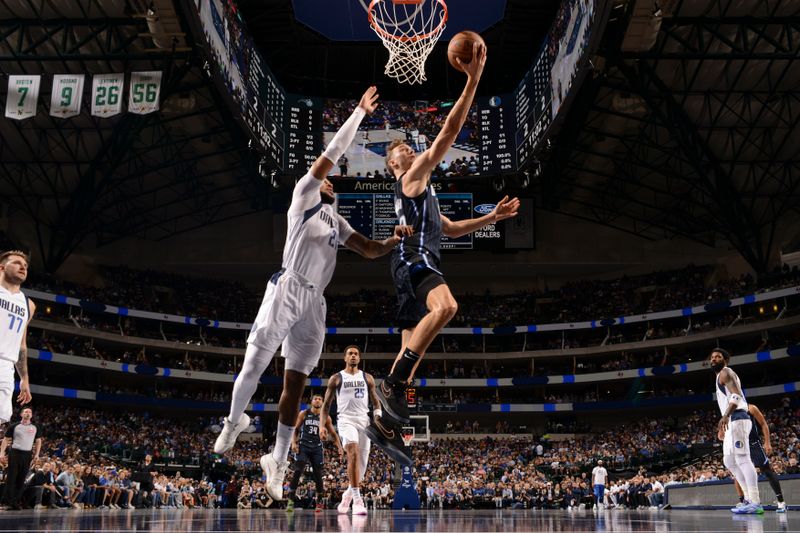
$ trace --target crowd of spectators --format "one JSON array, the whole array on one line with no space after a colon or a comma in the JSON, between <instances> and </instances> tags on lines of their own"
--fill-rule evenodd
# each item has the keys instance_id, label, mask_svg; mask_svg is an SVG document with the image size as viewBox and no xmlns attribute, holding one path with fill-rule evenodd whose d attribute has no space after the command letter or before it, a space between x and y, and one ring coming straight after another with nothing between
<instances>
[{"instance_id":1,"label":"crowd of spectators","mask_svg":"<svg viewBox=\"0 0 800 533\"><path fill-rule=\"evenodd\" d=\"M414 475L424 508L573 508L583 504L591 506L591 468L602 458L610 472L606 505L632 508L658 505L663 487L673 483L693 483L727 478L716 436L717 411L708 409L685 416L650 417L620 425L609 431L591 433L551 442L547 434L534 441L529 437L443 437L413 444L415 461ZM126 412L108 413L91 409L39 407L35 419L48 428L41 457L33 467L27 491L29 505L123 508L129 506L264 508L273 504L264 492L258 458L267 451L263 440L240 441L231 453L221 458L210 453L219 422L215 419L176 420ZM772 430L772 467L779 473L800 473L797 456L800 451L800 409L786 397L775 409L763 409ZM367 503L372 508L390 507L399 475L391 461L378 450L373 450L361 489ZM329 509L337 503L346 483L346 464L330 447L325 454L325 494L316 495L312 484L304 484L297 492L300 505L310 505L315 496ZM658 469L667 459L689 457L693 448L705 452L669 470ZM183 466L185 478L173 468L176 464Z\"/></svg>"}]
</instances>

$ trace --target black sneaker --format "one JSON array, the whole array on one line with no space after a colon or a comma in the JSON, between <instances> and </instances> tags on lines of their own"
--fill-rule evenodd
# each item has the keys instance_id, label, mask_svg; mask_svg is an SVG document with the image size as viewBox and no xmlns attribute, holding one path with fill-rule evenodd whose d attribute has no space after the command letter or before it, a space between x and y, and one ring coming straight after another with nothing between
<instances>
[{"instance_id":1,"label":"black sneaker","mask_svg":"<svg viewBox=\"0 0 800 533\"><path fill-rule=\"evenodd\" d=\"M381 418L377 418L366 428L366 434L371 441L394 460L404 466L411 466L413 463L411 452L411 448L406 446L401 436L400 427L389 423L383 422Z\"/></svg>"},{"instance_id":2,"label":"black sneaker","mask_svg":"<svg viewBox=\"0 0 800 533\"><path fill-rule=\"evenodd\" d=\"M382 415L385 421L396 423L398 425L410 425L411 422L408 410L406 394L407 385L405 383L391 384L384 379L381 384L377 388L377 395L381 405Z\"/></svg>"}]
</instances>

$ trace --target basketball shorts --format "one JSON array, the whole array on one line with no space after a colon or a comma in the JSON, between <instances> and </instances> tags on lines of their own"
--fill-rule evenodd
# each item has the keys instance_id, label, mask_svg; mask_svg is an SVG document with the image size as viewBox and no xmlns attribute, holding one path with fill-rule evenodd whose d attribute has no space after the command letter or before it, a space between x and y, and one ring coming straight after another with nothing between
<instances>
[{"instance_id":1,"label":"basketball shorts","mask_svg":"<svg viewBox=\"0 0 800 533\"><path fill-rule=\"evenodd\" d=\"M417 263L410 266L404 264L396 265L393 271L393 275L397 296L398 309L396 317L400 329L407 329L415 327L428 312L426 303L428 294L437 287L446 283L441 273L421 263Z\"/></svg>"},{"instance_id":2,"label":"basketball shorts","mask_svg":"<svg viewBox=\"0 0 800 533\"><path fill-rule=\"evenodd\" d=\"M322 446L316 447L311 447L300 445L298 453L294 456L296 461L300 461L314 465L322 465L324 459Z\"/></svg>"},{"instance_id":3,"label":"basketball shorts","mask_svg":"<svg viewBox=\"0 0 800 533\"><path fill-rule=\"evenodd\" d=\"M749 456L750 448L749 437L752 426L752 422L745 412L745 417L737 419L738 410L732 416L725 433L723 443L723 454L728 455L737 454L735 455L748 454Z\"/></svg>"},{"instance_id":4,"label":"basketball shorts","mask_svg":"<svg viewBox=\"0 0 800 533\"><path fill-rule=\"evenodd\" d=\"M769 464L769 461L760 441L750 441L750 454L751 460L756 467L760 468L765 466Z\"/></svg>"},{"instance_id":5,"label":"basketball shorts","mask_svg":"<svg viewBox=\"0 0 800 533\"><path fill-rule=\"evenodd\" d=\"M0 423L4 423L11 420L13 412L13 397L15 386L15 376L14 363L8 360L0 359Z\"/></svg>"},{"instance_id":6,"label":"basketball shorts","mask_svg":"<svg viewBox=\"0 0 800 533\"><path fill-rule=\"evenodd\" d=\"M337 420L337 428L343 447L350 443L356 443L362 451L368 453L370 446L370 440L366 435L365 431L369 424L369 417L348 417L344 415L340 415Z\"/></svg>"},{"instance_id":7,"label":"basketball shorts","mask_svg":"<svg viewBox=\"0 0 800 533\"><path fill-rule=\"evenodd\" d=\"M317 366L323 347L325 332L326 302L320 288L294 272L281 270L275 273L270 279L261 305L247 341L271 354L276 352L282 344L282 356L286 358L286 368L307 375Z\"/></svg>"}]
</instances>

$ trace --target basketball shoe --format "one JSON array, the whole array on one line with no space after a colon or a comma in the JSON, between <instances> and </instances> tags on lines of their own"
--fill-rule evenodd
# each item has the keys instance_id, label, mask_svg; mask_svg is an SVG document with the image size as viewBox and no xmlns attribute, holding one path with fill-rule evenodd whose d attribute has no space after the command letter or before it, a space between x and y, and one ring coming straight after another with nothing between
<instances>
[{"instance_id":1,"label":"basketball shoe","mask_svg":"<svg viewBox=\"0 0 800 533\"><path fill-rule=\"evenodd\" d=\"M367 428L365 432L369 439L379 447L394 460L404 466L410 466L413 464L411 448L406 446L402 439L400 426L384 422L382 418L378 417L373 420Z\"/></svg>"},{"instance_id":2,"label":"basketball shoe","mask_svg":"<svg viewBox=\"0 0 800 533\"><path fill-rule=\"evenodd\" d=\"M403 383L393 384L384 379L376 391L380 403L384 418L399 425L406 425L410 424L410 418L408 410L406 394L407 384Z\"/></svg>"},{"instance_id":3,"label":"basketball shoe","mask_svg":"<svg viewBox=\"0 0 800 533\"><path fill-rule=\"evenodd\" d=\"M230 450L234 445L240 433L250 425L251 419L247 414L243 413L240 418L238 423L234 424L226 417L225 417L222 430L220 434L217 438L214 445L214 453L222 454Z\"/></svg>"},{"instance_id":4,"label":"basketball shoe","mask_svg":"<svg viewBox=\"0 0 800 533\"><path fill-rule=\"evenodd\" d=\"M338 504L337 508L338 514L347 514L353 501L353 496L351 491L349 488L342 494L342 501Z\"/></svg>"},{"instance_id":5,"label":"basketball shoe","mask_svg":"<svg viewBox=\"0 0 800 533\"><path fill-rule=\"evenodd\" d=\"M276 501L283 501L283 485L289 464L288 460L279 462L274 459L271 453L262 456L260 460L260 465L266 476L266 489L269 495Z\"/></svg>"}]
</instances>

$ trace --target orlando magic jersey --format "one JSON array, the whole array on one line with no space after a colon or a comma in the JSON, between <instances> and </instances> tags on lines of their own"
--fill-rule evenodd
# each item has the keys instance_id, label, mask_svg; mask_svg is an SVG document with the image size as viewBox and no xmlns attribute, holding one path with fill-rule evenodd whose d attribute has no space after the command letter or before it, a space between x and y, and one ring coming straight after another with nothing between
<instances>
[{"instance_id":1,"label":"orlando magic jersey","mask_svg":"<svg viewBox=\"0 0 800 533\"><path fill-rule=\"evenodd\" d=\"M19 357L19 353L25 331L25 327L30 317L29 304L27 298L22 291L13 294L3 287L0 287L0 321L5 321L0 324L0 358L16 363Z\"/></svg>"},{"instance_id":2,"label":"orlando magic jersey","mask_svg":"<svg viewBox=\"0 0 800 533\"><path fill-rule=\"evenodd\" d=\"M317 448L323 446L319 434L319 430L320 418L319 414L315 414L310 410L306 410L304 419L300 429L299 445L308 448Z\"/></svg>"},{"instance_id":3,"label":"orlando magic jersey","mask_svg":"<svg viewBox=\"0 0 800 533\"><path fill-rule=\"evenodd\" d=\"M341 379L336 398L338 419L345 417L358 419L368 417L369 403L368 393L366 379L363 371L359 371L355 374L350 374L344 370L340 372Z\"/></svg>"},{"instance_id":4,"label":"orlando magic jersey","mask_svg":"<svg viewBox=\"0 0 800 533\"><path fill-rule=\"evenodd\" d=\"M429 181L424 192L414 198L410 198L404 195L402 189L402 177L394 184L395 196L395 210L400 224L413 227L414 233L410 236L404 236L398 246L394 249L392 257L392 269L395 270L404 264L409 267L419 263L435 271L441 275L440 266L441 259L440 248L442 233L442 224L438 198L432 185Z\"/></svg>"}]
</instances>

